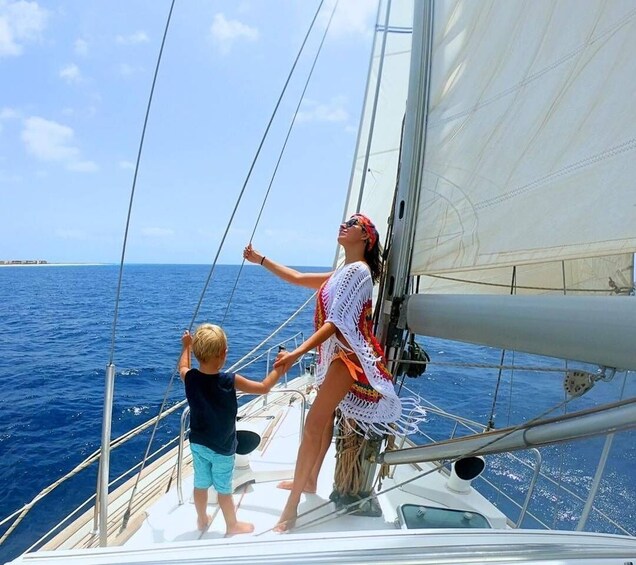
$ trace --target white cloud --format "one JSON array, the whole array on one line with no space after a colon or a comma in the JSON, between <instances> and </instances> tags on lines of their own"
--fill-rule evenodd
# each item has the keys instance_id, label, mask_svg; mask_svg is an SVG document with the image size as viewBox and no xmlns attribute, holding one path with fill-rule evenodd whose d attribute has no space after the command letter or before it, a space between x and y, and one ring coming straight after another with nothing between
<instances>
[{"instance_id":1,"label":"white cloud","mask_svg":"<svg viewBox=\"0 0 636 565\"><path fill-rule=\"evenodd\" d=\"M88 54L88 43L84 39L78 38L74 44L74 48L75 54L82 57L86 57Z\"/></svg>"},{"instance_id":2,"label":"white cloud","mask_svg":"<svg viewBox=\"0 0 636 565\"><path fill-rule=\"evenodd\" d=\"M79 150L71 144L73 140L74 134L73 130L69 127L38 117L31 117L25 120L25 126L22 134L22 138L29 152L34 155L39 159L46 161L59 161L72 160L76 159L79 154Z\"/></svg>"},{"instance_id":3,"label":"white cloud","mask_svg":"<svg viewBox=\"0 0 636 565\"><path fill-rule=\"evenodd\" d=\"M88 107L78 109L71 107L66 107L61 110L61 113L65 116L69 117L76 116L82 118L89 118L95 116L97 113L97 108L94 106L86 106Z\"/></svg>"},{"instance_id":4,"label":"white cloud","mask_svg":"<svg viewBox=\"0 0 636 565\"><path fill-rule=\"evenodd\" d=\"M7 107L3 107L0 111L0 120L5 120L19 117L19 113L15 110L11 108Z\"/></svg>"},{"instance_id":5,"label":"white cloud","mask_svg":"<svg viewBox=\"0 0 636 565\"><path fill-rule=\"evenodd\" d=\"M140 30L132 34L125 36L119 35L115 38L117 43L123 45L132 45L149 42L149 38L145 31Z\"/></svg>"},{"instance_id":6,"label":"white cloud","mask_svg":"<svg viewBox=\"0 0 636 565\"><path fill-rule=\"evenodd\" d=\"M0 132L4 131L3 130L3 126L2 121L7 120L18 117L18 113L14 110L10 108L6 107L0 109Z\"/></svg>"},{"instance_id":7,"label":"white cloud","mask_svg":"<svg viewBox=\"0 0 636 565\"><path fill-rule=\"evenodd\" d=\"M132 170L134 170L135 166L134 163L133 163L129 161L123 160L119 162L119 167L123 169Z\"/></svg>"},{"instance_id":8,"label":"white cloud","mask_svg":"<svg viewBox=\"0 0 636 565\"><path fill-rule=\"evenodd\" d=\"M66 165L67 169L72 171L89 172L95 171L98 167L95 163L80 159L80 150L74 145L74 132L72 128L44 118L33 116L25 120L21 137L28 152L40 160L48 162L60 162Z\"/></svg>"},{"instance_id":9,"label":"white cloud","mask_svg":"<svg viewBox=\"0 0 636 565\"><path fill-rule=\"evenodd\" d=\"M142 228L141 233L142 235L148 237L159 237L157 238L166 237L170 237L174 235L174 230L168 228L152 227Z\"/></svg>"},{"instance_id":10,"label":"white cloud","mask_svg":"<svg viewBox=\"0 0 636 565\"><path fill-rule=\"evenodd\" d=\"M64 239L81 240L86 239L86 234L83 230L73 229L64 228L62 229L55 229L54 235L59 238Z\"/></svg>"},{"instance_id":11,"label":"white cloud","mask_svg":"<svg viewBox=\"0 0 636 565\"><path fill-rule=\"evenodd\" d=\"M331 23L330 32L337 36L354 35L362 34L366 35L372 32L373 26L377 11L377 0L346 0L348 1L339 3ZM325 25L328 20L332 10L335 0L331 0L320 15Z\"/></svg>"},{"instance_id":12,"label":"white cloud","mask_svg":"<svg viewBox=\"0 0 636 565\"><path fill-rule=\"evenodd\" d=\"M67 164L67 169L71 171L80 172L94 172L99 170L98 165L92 161L74 161Z\"/></svg>"},{"instance_id":13,"label":"white cloud","mask_svg":"<svg viewBox=\"0 0 636 565\"><path fill-rule=\"evenodd\" d=\"M59 74L60 78L64 79L69 84L80 82L81 78L81 72L79 68L76 64L68 64L60 70Z\"/></svg>"},{"instance_id":14,"label":"white cloud","mask_svg":"<svg viewBox=\"0 0 636 565\"><path fill-rule=\"evenodd\" d=\"M23 44L38 39L46 24L47 12L34 1L19 0L15 1L5 0L0 0L0 57L17 56L23 52Z\"/></svg>"},{"instance_id":15,"label":"white cloud","mask_svg":"<svg viewBox=\"0 0 636 565\"><path fill-rule=\"evenodd\" d=\"M223 54L229 53L235 41L244 40L253 42L258 40L259 36L259 32L257 28L251 27L237 20L227 20L222 12L215 15L210 31L214 42Z\"/></svg>"},{"instance_id":16,"label":"white cloud","mask_svg":"<svg viewBox=\"0 0 636 565\"><path fill-rule=\"evenodd\" d=\"M22 182L23 179L21 175L13 173L9 173L2 170L0 170L0 182L7 183L17 183Z\"/></svg>"},{"instance_id":17,"label":"white cloud","mask_svg":"<svg viewBox=\"0 0 636 565\"><path fill-rule=\"evenodd\" d=\"M126 63L123 63L119 65L119 71L121 75L127 77L132 75L135 73L136 69L132 66Z\"/></svg>"},{"instance_id":18,"label":"white cloud","mask_svg":"<svg viewBox=\"0 0 636 565\"><path fill-rule=\"evenodd\" d=\"M322 122L343 122L348 120L349 115L345 107L345 99L341 97L331 99L330 103L322 104L312 100L306 100L298 113L298 118L299 122L319 121Z\"/></svg>"}]
</instances>

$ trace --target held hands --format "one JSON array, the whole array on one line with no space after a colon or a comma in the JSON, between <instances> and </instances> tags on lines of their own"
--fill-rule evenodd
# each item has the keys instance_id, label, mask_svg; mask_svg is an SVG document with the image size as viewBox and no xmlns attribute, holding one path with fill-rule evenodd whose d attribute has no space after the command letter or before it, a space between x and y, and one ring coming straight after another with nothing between
<instances>
[{"instance_id":1,"label":"held hands","mask_svg":"<svg viewBox=\"0 0 636 565\"><path fill-rule=\"evenodd\" d=\"M280 351L276 357L274 364L274 368L280 370L283 374L289 371L289 370L296 361L300 355L285 351Z\"/></svg>"},{"instance_id":2,"label":"held hands","mask_svg":"<svg viewBox=\"0 0 636 565\"><path fill-rule=\"evenodd\" d=\"M263 255L253 249L251 242L244 248L243 255L244 259L252 263L260 264L263 258Z\"/></svg>"}]
</instances>

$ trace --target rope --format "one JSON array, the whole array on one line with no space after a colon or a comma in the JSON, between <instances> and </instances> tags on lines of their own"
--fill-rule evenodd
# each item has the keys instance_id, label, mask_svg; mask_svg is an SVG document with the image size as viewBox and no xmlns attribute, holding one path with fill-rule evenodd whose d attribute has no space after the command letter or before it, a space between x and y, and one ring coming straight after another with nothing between
<instances>
[{"instance_id":1,"label":"rope","mask_svg":"<svg viewBox=\"0 0 636 565\"><path fill-rule=\"evenodd\" d=\"M266 192L264 197L255 223L248 242L251 243L260 222L261 217L268 199L269 195L283 156L300 108L304 99L305 94L312 76L319 56L322 50L326 37L331 25L339 0L336 0L326 27L301 94L290 124L276 164L274 169ZM243 259L228 301L221 326L224 324L229 312L231 303L241 275L245 263L245 259Z\"/></svg>"},{"instance_id":2,"label":"rope","mask_svg":"<svg viewBox=\"0 0 636 565\"><path fill-rule=\"evenodd\" d=\"M339 436L336 440L337 450L337 458L334 476L334 489L341 495L358 495L363 485L364 480L360 454L364 451L368 442L366 438L357 433L351 432L347 433L347 428L355 427L356 425L354 420L345 421L338 417L340 430Z\"/></svg>"}]
</instances>

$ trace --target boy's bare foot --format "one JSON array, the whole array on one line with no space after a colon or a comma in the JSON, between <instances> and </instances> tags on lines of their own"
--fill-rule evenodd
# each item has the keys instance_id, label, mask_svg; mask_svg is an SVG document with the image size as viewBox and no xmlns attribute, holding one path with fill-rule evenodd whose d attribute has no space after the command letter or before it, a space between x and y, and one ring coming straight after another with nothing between
<instances>
[{"instance_id":1,"label":"boy's bare foot","mask_svg":"<svg viewBox=\"0 0 636 565\"><path fill-rule=\"evenodd\" d=\"M254 524L247 522L243 522L237 521L232 527L228 526L226 532L225 537L229 537L234 535L250 533L254 531Z\"/></svg>"},{"instance_id":2,"label":"boy's bare foot","mask_svg":"<svg viewBox=\"0 0 636 565\"><path fill-rule=\"evenodd\" d=\"M212 522L212 518L210 515L206 515L206 517L203 521L201 518L197 518L197 526L199 530L203 532L207 530L211 524Z\"/></svg>"},{"instance_id":3,"label":"boy's bare foot","mask_svg":"<svg viewBox=\"0 0 636 565\"><path fill-rule=\"evenodd\" d=\"M278 483L277 488L285 490L292 490L294 484L293 480L286 480ZM312 485L306 484L302 492L309 494L316 494L317 490L316 485Z\"/></svg>"}]
</instances>

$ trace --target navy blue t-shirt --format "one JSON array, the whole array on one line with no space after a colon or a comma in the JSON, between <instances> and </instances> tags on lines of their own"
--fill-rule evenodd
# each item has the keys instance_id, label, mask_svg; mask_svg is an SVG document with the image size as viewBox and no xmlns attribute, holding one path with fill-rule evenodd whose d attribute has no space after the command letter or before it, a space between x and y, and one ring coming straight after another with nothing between
<instances>
[{"instance_id":1,"label":"navy blue t-shirt","mask_svg":"<svg viewBox=\"0 0 636 565\"><path fill-rule=\"evenodd\" d=\"M197 369L191 369L186 374L184 379L186 396L190 407L190 442L205 446L222 455L235 455L237 444L236 430L237 400L234 378L236 374L223 372L213 375L203 373Z\"/></svg>"}]
</instances>

